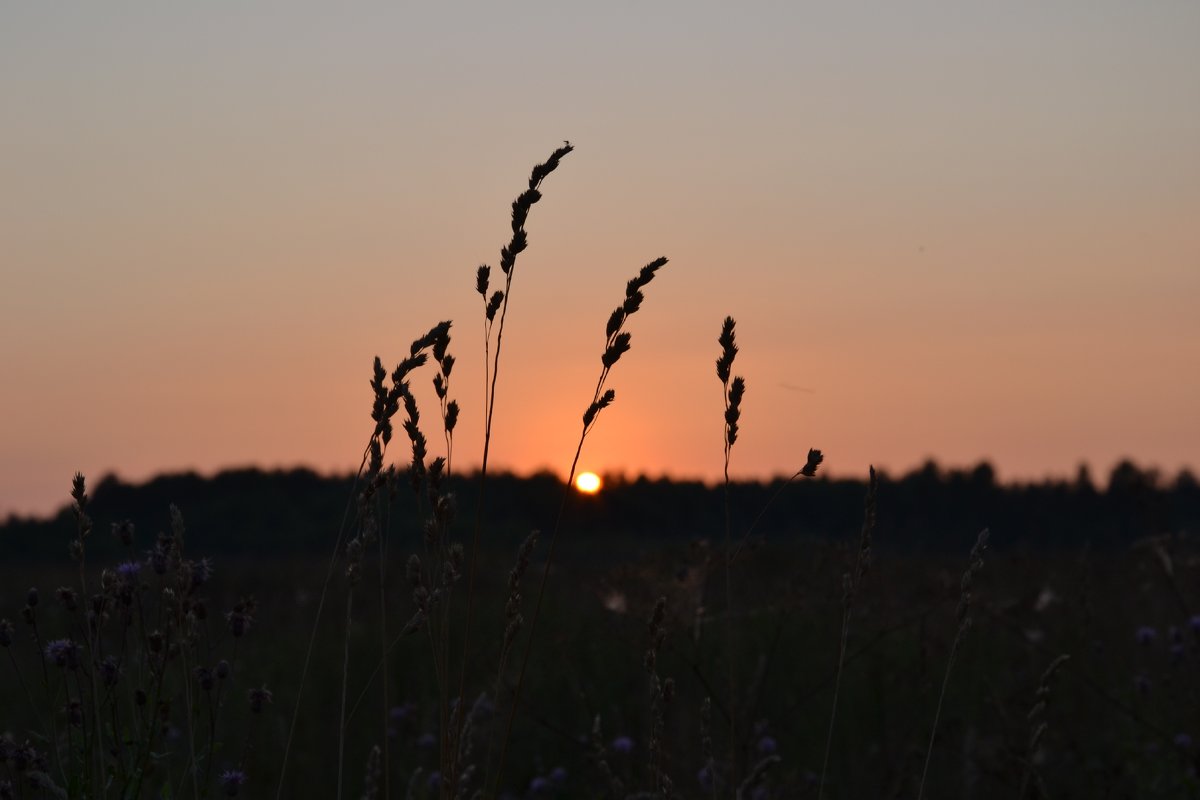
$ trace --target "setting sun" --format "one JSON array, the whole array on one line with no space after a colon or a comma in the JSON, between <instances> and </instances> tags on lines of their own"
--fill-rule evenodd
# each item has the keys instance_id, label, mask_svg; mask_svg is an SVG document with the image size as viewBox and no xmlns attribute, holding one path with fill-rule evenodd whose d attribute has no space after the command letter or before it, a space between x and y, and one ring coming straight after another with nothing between
<instances>
[{"instance_id":1,"label":"setting sun","mask_svg":"<svg viewBox=\"0 0 1200 800\"><path fill-rule=\"evenodd\" d=\"M575 484L576 488L581 492L587 494L594 494L598 492L602 486L601 478L596 474L592 472L583 472L576 477Z\"/></svg>"}]
</instances>

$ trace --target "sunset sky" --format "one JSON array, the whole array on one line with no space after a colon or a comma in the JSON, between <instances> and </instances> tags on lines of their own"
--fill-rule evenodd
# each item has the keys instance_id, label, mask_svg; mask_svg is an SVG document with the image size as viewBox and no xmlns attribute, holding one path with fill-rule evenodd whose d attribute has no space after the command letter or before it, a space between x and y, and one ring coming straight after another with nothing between
<instances>
[{"instance_id":1,"label":"sunset sky","mask_svg":"<svg viewBox=\"0 0 1200 800\"><path fill-rule=\"evenodd\" d=\"M533 167L566 138L578 147L548 179L527 224L531 245L518 262L502 362L493 453L495 467L566 471L600 365L605 320L637 268L661 254L670 258L631 324L633 348L611 375L617 398L589 440L580 466L595 471L714 478L721 472L722 396L713 367L722 317L734 315L741 352L734 368L748 384L733 473L744 478L794 472L810 445L824 449L831 475L863 475L870 463L900 472L932 457L949 466L991 459L1003 480L1070 474L1085 461L1101 476L1123 455L1170 473L1200 460L1200 2L1035 3L687 3L379 3L5 4L0 17L0 513L44 513L65 501L73 472L144 479L160 471L250 465L353 469L371 428L369 376L375 354L392 367L415 337L443 318L453 320L454 395L464 408L455 451L459 469L478 463L482 436L482 310L473 275L507 240L509 207ZM428 371L417 377L428 425L435 417Z\"/></svg>"}]
</instances>

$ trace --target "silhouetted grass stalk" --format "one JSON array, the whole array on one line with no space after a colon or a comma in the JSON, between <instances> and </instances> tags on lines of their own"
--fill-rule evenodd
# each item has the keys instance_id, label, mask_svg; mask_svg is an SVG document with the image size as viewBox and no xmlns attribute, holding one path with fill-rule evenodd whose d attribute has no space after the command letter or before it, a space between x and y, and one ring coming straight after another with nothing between
<instances>
[{"instance_id":1,"label":"silhouetted grass stalk","mask_svg":"<svg viewBox=\"0 0 1200 800\"><path fill-rule=\"evenodd\" d=\"M602 367L591 401L582 417L582 429L563 490L562 498L552 531L546 560L542 573L512 700L505 727L493 789L494 796L498 791L517 708L550 570L553 564L556 545L567 500L570 495L584 442L596 423L599 413L615 400L615 390L605 388L607 379L612 368L631 345L631 334L623 330L628 317L639 309L644 297L641 289L651 281L657 271L669 261L664 257L660 257L641 268L638 275L627 282L625 299L610 315L606 328L605 346L601 357Z\"/></svg>"},{"instance_id":2,"label":"silhouetted grass stalk","mask_svg":"<svg viewBox=\"0 0 1200 800\"><path fill-rule=\"evenodd\" d=\"M467 570L467 597L464 624L461 671L459 685L459 698L465 697L466 675L475 602L475 583L480 536L483 525L483 514L493 426L495 398L502 346L502 340L517 258L528 246L528 238L524 226L532 206L541 199L540 186L543 180L558 167L562 159L575 149L569 142L564 142L547 160L532 169L527 188L512 202L511 235L509 243L500 250L500 267L505 276L505 289L488 296L490 267L481 264L476 273L476 290L485 300L485 384L484 435L475 518ZM496 329L496 343L490 370L490 385L487 362L491 331L497 310L501 318ZM461 737L464 720L464 703L460 701L454 722L455 738ZM450 792L457 791L458 771L455 767L448 776Z\"/></svg>"},{"instance_id":3,"label":"silhouetted grass stalk","mask_svg":"<svg viewBox=\"0 0 1200 800\"><path fill-rule=\"evenodd\" d=\"M393 431L391 420L398 411L401 394L408 387L404 379L409 372L425 363L425 355L414 351L397 365L391 376L392 384L390 388L385 385L386 372L377 356L374 360L371 384L375 396L371 415L376 425L367 442L353 480L350 496L347 500L324 578L303 662L292 715L280 768L280 775L275 796L278 800L282 797L291 748L300 716L300 709L321 619L327 598L329 587L335 573L350 519L351 508L356 506L360 484L369 464L381 464ZM372 468L372 475L378 475L378 468Z\"/></svg>"},{"instance_id":4,"label":"silhouetted grass stalk","mask_svg":"<svg viewBox=\"0 0 1200 800\"><path fill-rule=\"evenodd\" d=\"M771 506L791 484L801 477L814 477L820 465L823 461L823 452L817 449L809 449L805 465L794 473L773 492L744 533L741 540L734 549L731 560L736 561L751 541L751 536L758 526Z\"/></svg>"},{"instance_id":5,"label":"silhouetted grass stalk","mask_svg":"<svg viewBox=\"0 0 1200 800\"><path fill-rule=\"evenodd\" d=\"M1035 756L1041 740L1048 728L1048 724L1043 720L1038 720L1048 708L1053 678L1057 672L1071 657L1062 653L1051 662L1041 676L1035 696L1035 701L1027 716L1027 720L1032 724L1027 746L1021 783L1017 798L1022 800L1026 797L1031 780L1037 779L1035 763ZM1038 779L1038 783L1044 797L1046 792Z\"/></svg>"},{"instance_id":6,"label":"silhouetted grass stalk","mask_svg":"<svg viewBox=\"0 0 1200 800\"><path fill-rule=\"evenodd\" d=\"M736 784L738 771L737 754L738 744L737 731L738 727L736 689L736 634L733 615L732 562L733 557L729 467L732 447L737 440L741 401L745 390L745 381L741 376L731 377L731 368L738 351L735 341L735 320L728 316L724 320L718 341L722 349L716 363L716 373L722 384L724 411L723 447L724 453L724 523L725 533L724 566L726 597L726 629L728 657L728 709L730 729L730 783Z\"/></svg>"},{"instance_id":7,"label":"silhouetted grass stalk","mask_svg":"<svg viewBox=\"0 0 1200 800\"><path fill-rule=\"evenodd\" d=\"M934 743L950 675L959 649L972 625L972 619L970 615L971 591L975 575L982 569L983 563L982 557L987 545L989 531L985 528L980 533L970 553L967 567L962 576L960 587L960 598L956 613L957 629L951 647L934 717L920 784L917 799L922 800Z\"/></svg>"},{"instance_id":8,"label":"silhouetted grass stalk","mask_svg":"<svg viewBox=\"0 0 1200 800\"><path fill-rule=\"evenodd\" d=\"M832 705L820 778L818 786L818 800L823 797L837 711L841 679L844 667L853 602L859 591L862 580L869 569L871 557L872 539L876 518L877 480L875 471L872 465L869 470L868 488L864 511L864 516L854 570L843 575L843 611L837 664L835 676Z\"/></svg>"}]
</instances>

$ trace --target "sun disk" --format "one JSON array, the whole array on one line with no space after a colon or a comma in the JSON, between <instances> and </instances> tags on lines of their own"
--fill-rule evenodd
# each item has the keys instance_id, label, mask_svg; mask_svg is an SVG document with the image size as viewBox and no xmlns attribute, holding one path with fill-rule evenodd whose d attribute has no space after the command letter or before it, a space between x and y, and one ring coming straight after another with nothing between
<instances>
[{"instance_id":1,"label":"sun disk","mask_svg":"<svg viewBox=\"0 0 1200 800\"><path fill-rule=\"evenodd\" d=\"M575 484L576 488L581 492L587 494L594 494L598 492L602 486L602 482L599 476L592 472L583 472L576 477Z\"/></svg>"}]
</instances>

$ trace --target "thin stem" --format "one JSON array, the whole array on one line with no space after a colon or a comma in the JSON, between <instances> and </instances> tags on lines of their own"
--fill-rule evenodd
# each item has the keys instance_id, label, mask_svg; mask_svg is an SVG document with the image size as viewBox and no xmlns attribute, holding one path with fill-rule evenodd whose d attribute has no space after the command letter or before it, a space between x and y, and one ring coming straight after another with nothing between
<instances>
[{"instance_id":1,"label":"thin stem","mask_svg":"<svg viewBox=\"0 0 1200 800\"><path fill-rule=\"evenodd\" d=\"M280 776L276 792L276 800L280 800L283 794L283 789L291 746L293 742L304 688L317 636L319 623L324 607L328 589L334 574L339 550L345 534L350 509L370 451L369 443L364 451L360 465L356 473L351 495L348 499L323 584L313 625L310 635L302 668L292 719L290 724L280 771Z\"/></svg>"},{"instance_id":2,"label":"thin stem","mask_svg":"<svg viewBox=\"0 0 1200 800\"><path fill-rule=\"evenodd\" d=\"M564 489L562 499L552 532L546 562L544 566L518 675L502 741L492 793L494 797L498 792L521 690L534 638L533 634L537 624L550 570L553 562L558 535L566 504L587 432L586 428L579 440Z\"/></svg>"},{"instance_id":3,"label":"thin stem","mask_svg":"<svg viewBox=\"0 0 1200 800\"><path fill-rule=\"evenodd\" d=\"M959 637L956 636L951 649L936 709L927 752L918 793L917 800L921 800L924 790L934 742L951 671L959 645Z\"/></svg>"},{"instance_id":4,"label":"thin stem","mask_svg":"<svg viewBox=\"0 0 1200 800\"><path fill-rule=\"evenodd\" d=\"M728 656L728 715L730 727L730 785L737 785L738 767L737 760L738 740L737 736L736 657L736 632L734 622L732 579L732 530L729 468L731 451L728 422L726 422L724 433L724 496L725 552L726 624ZM723 383L723 397L726 413L729 408L729 383L726 379Z\"/></svg>"},{"instance_id":5,"label":"thin stem","mask_svg":"<svg viewBox=\"0 0 1200 800\"><path fill-rule=\"evenodd\" d=\"M390 709L389 704L389 689L387 677L387 585L386 581L387 551L387 536L390 523L390 504L384 508L384 522L379 538L380 586L379 600L380 604L380 635L381 661L384 678L382 682L383 714L382 736L383 746L382 754L384 798L390 800L390 738L388 734Z\"/></svg>"},{"instance_id":6,"label":"thin stem","mask_svg":"<svg viewBox=\"0 0 1200 800\"><path fill-rule=\"evenodd\" d=\"M844 608L843 615L837 668L835 673L832 708L827 732L827 736L818 791L818 800L824 798L824 789L831 749L840 689L840 684L845 660L851 611L848 605Z\"/></svg>"},{"instance_id":7,"label":"thin stem","mask_svg":"<svg viewBox=\"0 0 1200 800\"><path fill-rule=\"evenodd\" d=\"M352 612L353 588L347 592L346 616L346 630L344 646L343 669L338 735L337 799L341 800L343 787L344 760L346 725L346 709L352 621Z\"/></svg>"}]
</instances>

